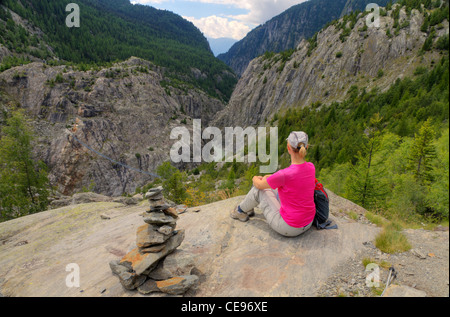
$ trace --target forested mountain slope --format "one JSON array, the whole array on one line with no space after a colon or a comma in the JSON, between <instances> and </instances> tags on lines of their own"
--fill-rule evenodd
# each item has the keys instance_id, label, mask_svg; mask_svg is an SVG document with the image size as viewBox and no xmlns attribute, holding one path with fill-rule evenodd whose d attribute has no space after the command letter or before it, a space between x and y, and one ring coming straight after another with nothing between
<instances>
[{"instance_id":1,"label":"forested mountain slope","mask_svg":"<svg viewBox=\"0 0 450 317\"><path fill-rule=\"evenodd\" d=\"M123 195L152 180L151 174L160 163L169 159L170 132L173 127L189 123L192 118L202 119L206 123L225 105L236 82L236 77L230 68L213 56L206 39L193 24L172 13L155 9L148 6L132 5L128 0L81 0L76 2L80 9L80 28L66 26L66 5L71 1L19 1L7 0L0 3L0 145L1 182L0 191L0 211L8 217L20 216L22 212L33 212L47 202L43 190L37 200L35 191L43 182L29 183L26 168L40 171L35 175L48 176L47 193L54 189L64 194L87 190L112 195ZM26 165L18 170L15 164L23 158L17 153L26 153ZM27 135L22 145L17 138L19 134Z\"/></svg>"},{"instance_id":2,"label":"forested mountain slope","mask_svg":"<svg viewBox=\"0 0 450 317\"><path fill-rule=\"evenodd\" d=\"M78 64L103 65L109 62L122 61L132 56L143 58L165 68L166 72L172 77L200 88L213 96L227 101L237 80L229 68L213 56L206 38L202 34L193 24L170 12L142 5L133 5L127 0L81 0L77 2L80 9L80 27L66 27L66 18L69 14L65 9L70 0L26 1L5 0L0 8L0 25L1 31L0 42L17 57L31 56L41 59L57 59Z\"/></svg>"}]
</instances>

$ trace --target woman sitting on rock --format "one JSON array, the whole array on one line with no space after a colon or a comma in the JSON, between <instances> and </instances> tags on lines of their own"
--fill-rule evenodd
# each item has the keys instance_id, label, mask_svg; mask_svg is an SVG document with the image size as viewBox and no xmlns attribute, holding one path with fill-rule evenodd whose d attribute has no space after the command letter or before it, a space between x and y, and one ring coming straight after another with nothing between
<instances>
[{"instance_id":1,"label":"woman sitting on rock","mask_svg":"<svg viewBox=\"0 0 450 317\"><path fill-rule=\"evenodd\" d=\"M270 227L275 231L284 236L293 237L300 235L308 230L311 226L316 212L314 200L315 178L315 167L312 163L304 161L308 147L308 135L304 132L292 132L287 140L287 149L291 157L291 164L288 168L281 170L274 174L263 177L258 175L253 178L253 186L242 203L231 212L231 218L245 222L248 221L250 217L254 215L254 208L259 205Z\"/></svg>"}]
</instances>

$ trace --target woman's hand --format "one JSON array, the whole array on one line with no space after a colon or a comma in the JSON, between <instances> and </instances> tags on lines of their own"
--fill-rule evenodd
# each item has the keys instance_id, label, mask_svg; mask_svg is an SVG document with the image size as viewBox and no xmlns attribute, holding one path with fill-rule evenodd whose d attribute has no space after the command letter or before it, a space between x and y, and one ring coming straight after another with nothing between
<instances>
[{"instance_id":1,"label":"woman's hand","mask_svg":"<svg viewBox=\"0 0 450 317\"><path fill-rule=\"evenodd\" d=\"M254 176L253 179L253 184L257 189L262 190L271 188L269 184L267 182L267 178L271 176L269 175L263 177L261 176Z\"/></svg>"}]
</instances>

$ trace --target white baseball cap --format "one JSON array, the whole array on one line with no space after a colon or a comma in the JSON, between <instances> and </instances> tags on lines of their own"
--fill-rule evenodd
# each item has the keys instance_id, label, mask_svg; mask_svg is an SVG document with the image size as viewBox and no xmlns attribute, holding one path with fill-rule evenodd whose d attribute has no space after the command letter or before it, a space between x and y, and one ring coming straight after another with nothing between
<instances>
[{"instance_id":1,"label":"white baseball cap","mask_svg":"<svg viewBox=\"0 0 450 317\"><path fill-rule=\"evenodd\" d=\"M305 132L301 131L297 131L299 132L292 132L287 139L287 142L288 140L290 146L294 149L296 149L300 150L299 144L302 143L304 144L305 148L308 146L308 136Z\"/></svg>"}]
</instances>

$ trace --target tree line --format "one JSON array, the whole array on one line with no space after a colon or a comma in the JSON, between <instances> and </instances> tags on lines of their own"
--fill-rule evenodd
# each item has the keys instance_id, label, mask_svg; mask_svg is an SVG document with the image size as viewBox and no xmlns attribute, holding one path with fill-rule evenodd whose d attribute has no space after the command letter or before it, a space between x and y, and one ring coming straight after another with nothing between
<instances>
[{"instance_id":1,"label":"tree line","mask_svg":"<svg viewBox=\"0 0 450 317\"><path fill-rule=\"evenodd\" d=\"M74 63L101 65L108 63L125 60L132 56L143 58L167 69L167 76L192 84L214 97L227 101L230 97L237 80L231 69L213 55L206 39L194 25L173 13L142 5L133 5L127 0L81 0L77 2L80 8L80 28L68 28L64 22L68 14L65 9L70 0L25 1L5 0L3 5L29 21L36 27L43 31L42 40L53 48L56 58ZM0 29L6 30L0 37L7 46L18 53L26 52L27 46L34 57L52 58L51 54L35 35L31 35L21 25L16 25L8 12L0 7ZM207 79L197 79L192 72L193 67L207 75Z\"/></svg>"}]
</instances>

